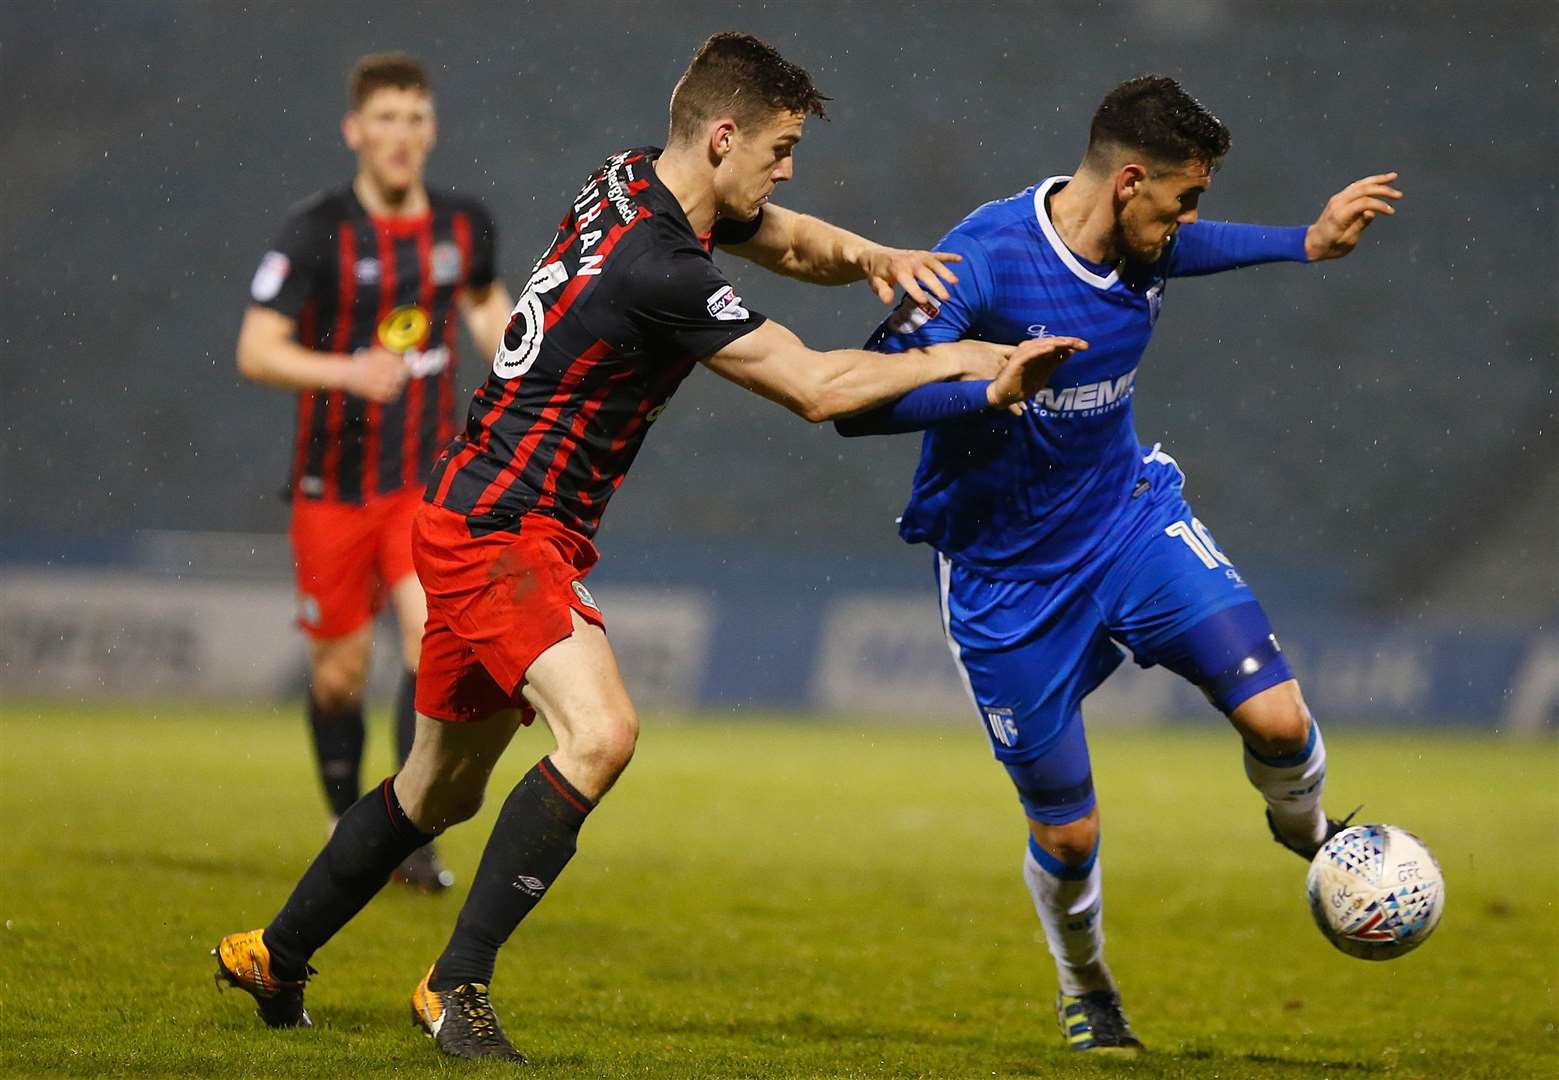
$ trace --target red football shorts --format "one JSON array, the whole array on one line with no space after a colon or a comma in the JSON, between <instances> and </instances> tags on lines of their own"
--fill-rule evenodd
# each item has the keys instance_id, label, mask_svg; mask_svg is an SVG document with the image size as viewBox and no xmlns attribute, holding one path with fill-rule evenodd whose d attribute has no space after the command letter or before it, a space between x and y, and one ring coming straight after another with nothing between
<instances>
[{"instance_id":1,"label":"red football shorts","mask_svg":"<svg viewBox=\"0 0 1559 1080\"><path fill-rule=\"evenodd\" d=\"M472 537L463 514L423 502L417 511L413 528L413 559L428 600L428 617L423 636L416 691L416 710L429 717L452 722L479 720L503 710L520 708L528 724L535 716L520 694L527 670L542 652L573 634L572 611L604 629L603 617L582 581L599 557L591 542L550 517L533 513L522 518L517 532L504 531Z\"/></svg>"},{"instance_id":2,"label":"red football shorts","mask_svg":"<svg viewBox=\"0 0 1559 1080\"><path fill-rule=\"evenodd\" d=\"M361 505L302 498L293 500L290 533L295 556L296 583L299 596L298 624L313 638L326 640L346 636L370 620L382 602L384 590L414 572L411 551L412 519L421 501L421 488L412 488L393 494L373 497Z\"/></svg>"}]
</instances>

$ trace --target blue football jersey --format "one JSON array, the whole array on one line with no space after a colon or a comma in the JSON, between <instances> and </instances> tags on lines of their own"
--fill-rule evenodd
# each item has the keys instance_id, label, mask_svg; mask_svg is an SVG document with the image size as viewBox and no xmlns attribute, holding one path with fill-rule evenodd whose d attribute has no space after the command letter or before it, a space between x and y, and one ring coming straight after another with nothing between
<instances>
[{"instance_id":1,"label":"blue football jersey","mask_svg":"<svg viewBox=\"0 0 1559 1080\"><path fill-rule=\"evenodd\" d=\"M960 253L959 283L933 319L907 301L877 329L867 347L889 352L965 338L1007 343L1048 335L1079 337L1091 346L1065 361L1021 416L987 409L936 425L926 432L912 494L899 525L904 540L929 544L960 564L999 580L1041 579L1063 573L1103 547L1146 465L1134 428L1132 405L1137 371L1160 311L1167 279L1278 259L1304 259L1303 230L1200 222L1184 225L1155 265L1099 266L1068 250L1048 216L1045 197L1070 179L1060 175L974 211L937 244L937 250Z\"/></svg>"}]
</instances>

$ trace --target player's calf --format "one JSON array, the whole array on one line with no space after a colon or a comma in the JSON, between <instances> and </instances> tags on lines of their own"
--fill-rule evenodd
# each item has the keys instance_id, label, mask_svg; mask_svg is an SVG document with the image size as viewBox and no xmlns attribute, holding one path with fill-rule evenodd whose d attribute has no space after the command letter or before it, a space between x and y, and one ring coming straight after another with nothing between
<instances>
[{"instance_id":1,"label":"player's calf","mask_svg":"<svg viewBox=\"0 0 1559 1080\"><path fill-rule=\"evenodd\" d=\"M1102 922L1102 879L1099 866L1096 830L1094 845L1079 862L1063 862L1031 835L1023 865L1023 877L1046 936L1047 945L1056 963L1058 981L1063 995L1076 996L1095 991L1114 991L1114 980L1103 958L1104 936Z\"/></svg>"},{"instance_id":2,"label":"player's calf","mask_svg":"<svg viewBox=\"0 0 1559 1080\"><path fill-rule=\"evenodd\" d=\"M429 984L436 992L450 991L467 983L485 988L491 983L499 949L528 914L552 888L575 853L579 832L594 803L559 772L550 757L543 757L517 784L502 806L449 943L436 962Z\"/></svg>"},{"instance_id":3,"label":"player's calf","mask_svg":"<svg viewBox=\"0 0 1559 1080\"><path fill-rule=\"evenodd\" d=\"M1326 751L1321 732L1305 707L1296 682L1289 680L1253 696L1231 712L1231 720L1242 734L1244 766L1247 777L1266 800L1268 821L1279 842L1301 853L1316 850L1327 836L1328 824L1321 805L1326 769Z\"/></svg>"}]
</instances>

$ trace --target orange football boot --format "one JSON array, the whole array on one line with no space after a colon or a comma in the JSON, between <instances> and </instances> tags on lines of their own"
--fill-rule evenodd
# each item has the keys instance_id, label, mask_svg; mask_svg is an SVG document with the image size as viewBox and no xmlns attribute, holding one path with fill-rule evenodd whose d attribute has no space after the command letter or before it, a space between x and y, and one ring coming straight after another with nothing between
<instances>
[{"instance_id":1,"label":"orange football boot","mask_svg":"<svg viewBox=\"0 0 1559 1080\"><path fill-rule=\"evenodd\" d=\"M525 1065L528 1061L508 1040L488 999L488 986L477 983L467 983L446 991L433 991L428 984L434 972L431 967L412 994L413 1023L435 1040L440 1050L449 1055L462 1058L495 1058Z\"/></svg>"},{"instance_id":2,"label":"orange football boot","mask_svg":"<svg viewBox=\"0 0 1559 1080\"><path fill-rule=\"evenodd\" d=\"M301 980L284 980L272 974L270 954L263 940L263 930L255 930L225 936L210 953L219 960L215 978L220 989L225 984L244 990L255 999L260 1016L269 1027L278 1028L313 1026L303 1004L303 991L307 976Z\"/></svg>"}]
</instances>

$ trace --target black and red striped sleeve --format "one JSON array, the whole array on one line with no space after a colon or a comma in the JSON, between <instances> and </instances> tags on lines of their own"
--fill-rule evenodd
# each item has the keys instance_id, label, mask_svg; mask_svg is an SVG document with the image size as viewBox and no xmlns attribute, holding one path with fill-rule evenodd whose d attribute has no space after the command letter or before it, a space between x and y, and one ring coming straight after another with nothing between
<instances>
[{"instance_id":1,"label":"black and red striped sleeve","mask_svg":"<svg viewBox=\"0 0 1559 1080\"><path fill-rule=\"evenodd\" d=\"M677 358L701 359L715 354L731 342L758 328L768 319L762 314L750 309L704 251L695 247L654 247L635 259L626 276L624 301L629 318L656 351L665 351Z\"/></svg>"},{"instance_id":2,"label":"black and red striped sleeve","mask_svg":"<svg viewBox=\"0 0 1559 1080\"><path fill-rule=\"evenodd\" d=\"M255 304L272 309L290 318L297 319L318 290L327 285L328 263L331 255L332 225L318 200L311 200L290 212L269 249L262 258L250 285L250 300Z\"/></svg>"}]
</instances>

